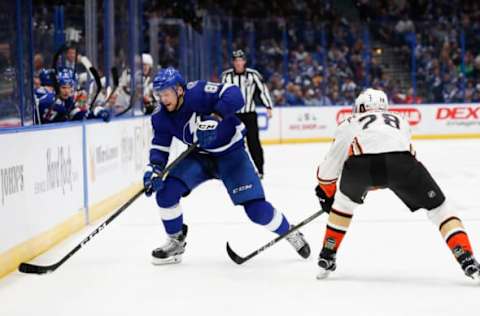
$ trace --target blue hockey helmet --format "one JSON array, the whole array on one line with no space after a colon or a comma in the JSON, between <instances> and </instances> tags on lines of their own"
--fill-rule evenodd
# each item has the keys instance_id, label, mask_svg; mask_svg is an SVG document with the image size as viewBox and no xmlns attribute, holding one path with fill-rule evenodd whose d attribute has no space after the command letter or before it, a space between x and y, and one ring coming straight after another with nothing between
<instances>
[{"instance_id":1,"label":"blue hockey helmet","mask_svg":"<svg viewBox=\"0 0 480 316\"><path fill-rule=\"evenodd\" d=\"M40 84L43 86L53 86L54 71L53 69L49 69L42 68L39 72L39 76Z\"/></svg>"},{"instance_id":2,"label":"blue hockey helmet","mask_svg":"<svg viewBox=\"0 0 480 316\"><path fill-rule=\"evenodd\" d=\"M158 92L168 88L174 88L178 85L185 87L187 83L179 71L172 67L168 67L160 70L156 75L153 81L153 87L154 91Z\"/></svg>"},{"instance_id":3,"label":"blue hockey helmet","mask_svg":"<svg viewBox=\"0 0 480 316\"><path fill-rule=\"evenodd\" d=\"M74 87L75 83L75 79L74 70L68 67L63 67L58 70L57 77L58 82L59 86L63 86L68 85L72 87Z\"/></svg>"}]
</instances>

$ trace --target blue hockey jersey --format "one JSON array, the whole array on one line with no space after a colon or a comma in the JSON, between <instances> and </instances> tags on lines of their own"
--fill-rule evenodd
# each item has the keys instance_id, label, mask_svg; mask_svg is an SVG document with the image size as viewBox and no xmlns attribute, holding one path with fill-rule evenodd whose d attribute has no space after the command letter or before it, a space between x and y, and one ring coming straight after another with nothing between
<instances>
[{"instance_id":1,"label":"blue hockey jersey","mask_svg":"<svg viewBox=\"0 0 480 316\"><path fill-rule=\"evenodd\" d=\"M81 120L85 118L94 118L95 116L87 109L76 106L74 98L70 96L64 100L56 97L55 92L47 90L45 87L41 87L35 90L35 94L38 104L38 112L40 116L40 122L43 124L61 122Z\"/></svg>"},{"instance_id":2,"label":"blue hockey jersey","mask_svg":"<svg viewBox=\"0 0 480 316\"><path fill-rule=\"evenodd\" d=\"M187 145L193 144L195 137L195 130L197 120L212 114L216 114L222 118L217 127L217 139L208 147L202 148L202 152L218 156L225 154L236 148L243 145L243 138L246 132L245 127L236 116L235 113L244 106L244 100L239 87L229 84L222 84L205 81L188 82L185 92L182 105L175 112L168 112L163 105L159 106L151 119L154 131L154 135L150 152L150 162L157 165L165 166L167 162L173 136L177 138Z\"/></svg>"},{"instance_id":3,"label":"blue hockey jersey","mask_svg":"<svg viewBox=\"0 0 480 316\"><path fill-rule=\"evenodd\" d=\"M68 108L74 105L73 99L70 98L65 101L60 100L55 97L55 92L50 91L43 87L38 88L40 89L35 90L35 95L38 101L38 110L40 117L40 122L43 124L57 122L63 122L68 120L69 109Z\"/></svg>"}]
</instances>

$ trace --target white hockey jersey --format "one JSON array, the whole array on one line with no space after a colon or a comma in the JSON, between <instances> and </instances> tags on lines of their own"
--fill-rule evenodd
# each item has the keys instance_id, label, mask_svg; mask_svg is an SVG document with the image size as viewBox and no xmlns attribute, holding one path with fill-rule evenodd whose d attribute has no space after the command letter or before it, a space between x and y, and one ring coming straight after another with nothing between
<instances>
[{"instance_id":1,"label":"white hockey jersey","mask_svg":"<svg viewBox=\"0 0 480 316\"><path fill-rule=\"evenodd\" d=\"M411 143L411 130L408 122L398 114L380 111L376 112L371 111L353 116L340 123L336 131L334 141L329 150L324 160L318 168L317 173L318 181L322 184L331 184L336 182L342 170L344 163L350 155L374 154L409 151L414 155Z\"/></svg>"}]
</instances>

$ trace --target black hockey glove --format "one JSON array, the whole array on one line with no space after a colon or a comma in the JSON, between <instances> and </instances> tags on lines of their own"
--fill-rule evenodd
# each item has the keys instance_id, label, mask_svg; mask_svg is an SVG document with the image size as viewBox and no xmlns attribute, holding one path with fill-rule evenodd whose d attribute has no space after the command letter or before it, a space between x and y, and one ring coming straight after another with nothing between
<instances>
[{"instance_id":1,"label":"black hockey glove","mask_svg":"<svg viewBox=\"0 0 480 316\"><path fill-rule=\"evenodd\" d=\"M334 199L333 197L327 197L326 193L324 191L320 186L321 185L317 185L315 188L315 193L319 200L319 202L323 210L327 213L329 213L332 207L332 206Z\"/></svg>"}]
</instances>

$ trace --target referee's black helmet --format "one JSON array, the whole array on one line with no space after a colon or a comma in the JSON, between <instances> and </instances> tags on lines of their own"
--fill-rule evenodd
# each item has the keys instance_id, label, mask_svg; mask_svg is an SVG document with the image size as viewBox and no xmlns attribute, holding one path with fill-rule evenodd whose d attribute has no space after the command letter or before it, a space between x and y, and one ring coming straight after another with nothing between
<instances>
[{"instance_id":1,"label":"referee's black helmet","mask_svg":"<svg viewBox=\"0 0 480 316\"><path fill-rule=\"evenodd\" d=\"M236 50L232 52L232 59L241 58L245 60L246 60L246 55L244 51L240 49L238 50Z\"/></svg>"}]
</instances>

